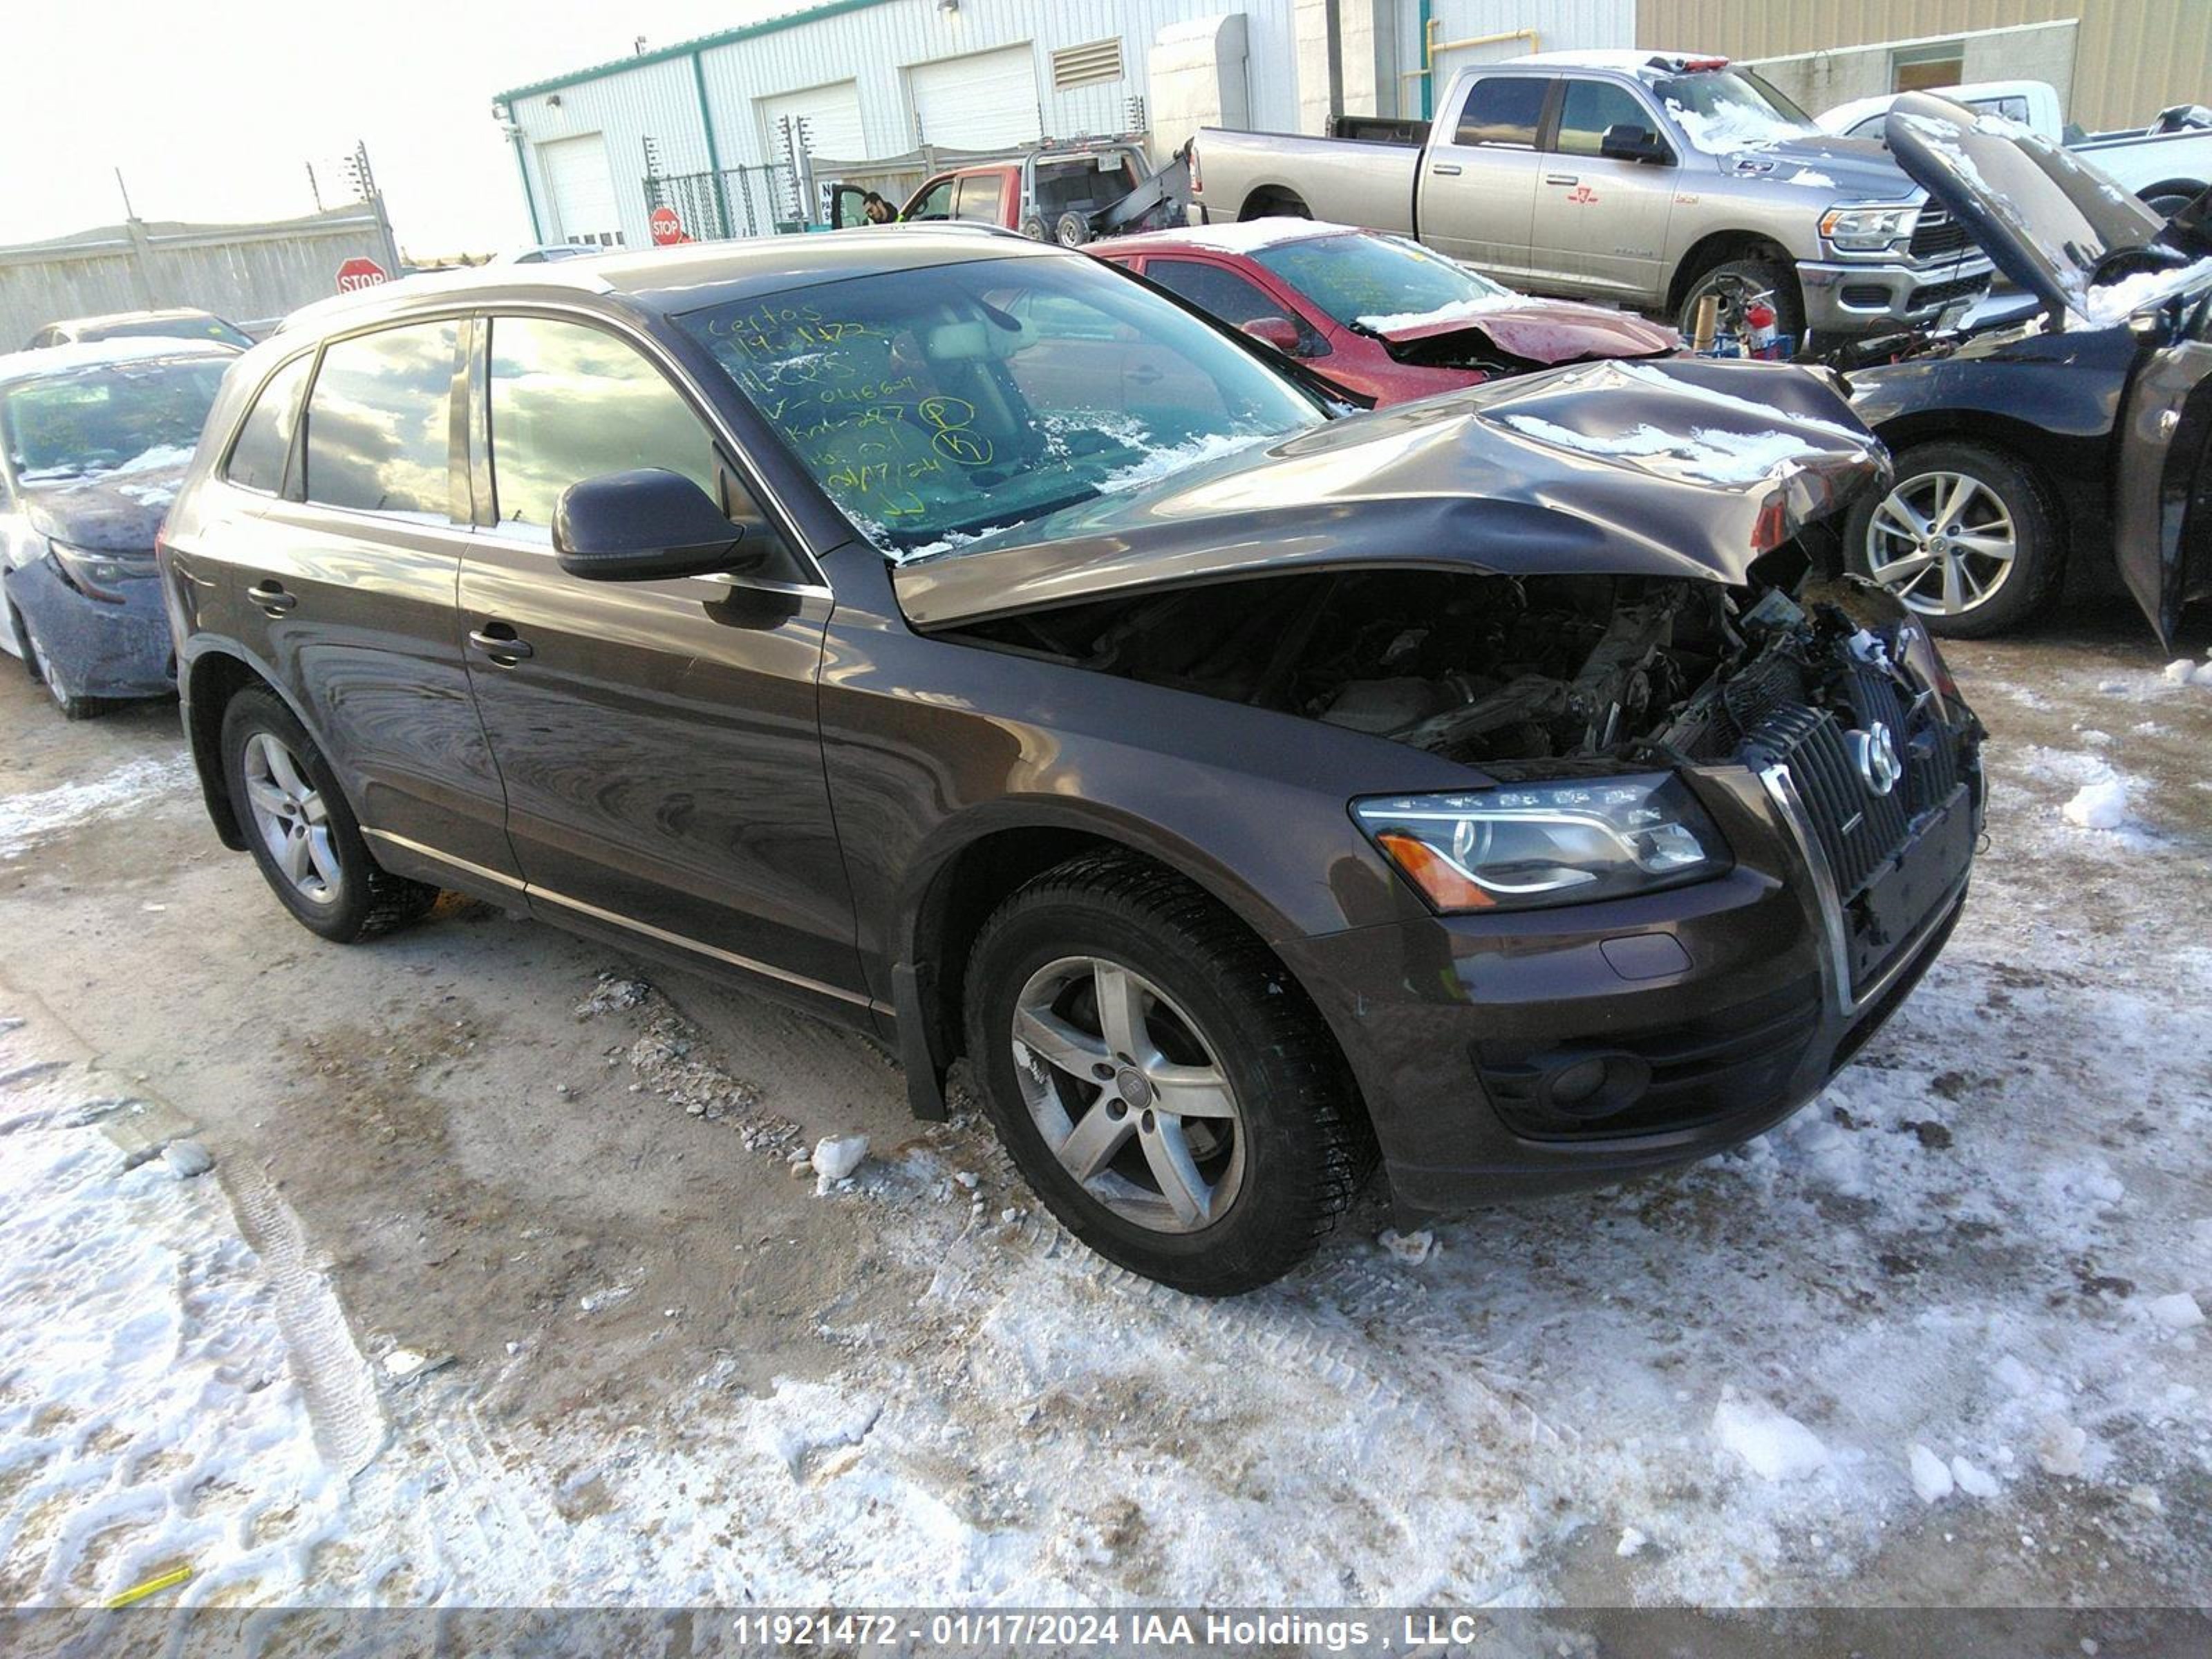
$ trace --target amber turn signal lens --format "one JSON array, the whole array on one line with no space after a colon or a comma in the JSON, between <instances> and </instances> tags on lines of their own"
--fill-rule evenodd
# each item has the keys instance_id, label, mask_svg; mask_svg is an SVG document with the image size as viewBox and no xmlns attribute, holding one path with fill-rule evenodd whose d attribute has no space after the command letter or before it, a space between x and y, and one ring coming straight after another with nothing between
<instances>
[{"instance_id":1,"label":"amber turn signal lens","mask_svg":"<svg viewBox=\"0 0 2212 1659\"><path fill-rule=\"evenodd\" d=\"M1384 831L1376 837L1378 842L1436 905L1445 911L1493 908L1496 900L1478 884L1469 878L1442 854L1422 842L1407 835Z\"/></svg>"}]
</instances>

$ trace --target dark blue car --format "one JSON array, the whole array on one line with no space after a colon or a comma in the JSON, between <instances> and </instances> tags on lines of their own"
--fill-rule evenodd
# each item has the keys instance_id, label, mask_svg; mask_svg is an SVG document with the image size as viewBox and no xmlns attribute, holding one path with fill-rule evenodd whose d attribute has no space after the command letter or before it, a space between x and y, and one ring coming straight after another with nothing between
<instances>
[{"instance_id":1,"label":"dark blue car","mask_svg":"<svg viewBox=\"0 0 2212 1659\"><path fill-rule=\"evenodd\" d=\"M168 338L127 338L0 356L0 561L6 604L0 611L0 646L23 659L68 719L95 712L108 700L166 695L174 689L175 665L153 561L155 537L235 349L225 345Z\"/></svg>"}]
</instances>

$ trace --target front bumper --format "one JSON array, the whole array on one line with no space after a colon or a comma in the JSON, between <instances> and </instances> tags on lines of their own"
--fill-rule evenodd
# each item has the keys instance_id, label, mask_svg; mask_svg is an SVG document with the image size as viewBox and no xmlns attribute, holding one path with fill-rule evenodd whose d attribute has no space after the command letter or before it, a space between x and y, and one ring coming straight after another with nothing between
<instances>
[{"instance_id":1,"label":"front bumper","mask_svg":"<svg viewBox=\"0 0 2212 1659\"><path fill-rule=\"evenodd\" d=\"M1808 331L1820 333L1867 334L1932 322L1948 307L1962 300L1972 300L1990 289L1994 267L1985 257L1928 264L1799 262L1797 269Z\"/></svg>"},{"instance_id":2,"label":"front bumper","mask_svg":"<svg viewBox=\"0 0 2212 1659\"><path fill-rule=\"evenodd\" d=\"M1845 915L1812 836L1794 820L1786 782L1734 765L1688 774L1737 855L1729 873L1697 885L1601 904L1491 916L1452 916L1291 941L1279 946L1340 1037L1375 1124L1396 1204L1416 1215L1498 1198L1589 1187L1703 1158L1759 1133L1811 1100L1901 1002L1945 944L1962 908L1979 810L1969 784L1921 817L1879 884ZM1563 1103L1553 1092L1579 1066L1606 1079L1594 1095Z\"/></svg>"},{"instance_id":3,"label":"front bumper","mask_svg":"<svg viewBox=\"0 0 2212 1659\"><path fill-rule=\"evenodd\" d=\"M175 662L159 578L153 573L120 581L121 602L94 599L68 585L47 558L39 558L6 573L6 598L36 634L54 672L71 696L97 698L131 698L167 695L175 688Z\"/></svg>"}]
</instances>

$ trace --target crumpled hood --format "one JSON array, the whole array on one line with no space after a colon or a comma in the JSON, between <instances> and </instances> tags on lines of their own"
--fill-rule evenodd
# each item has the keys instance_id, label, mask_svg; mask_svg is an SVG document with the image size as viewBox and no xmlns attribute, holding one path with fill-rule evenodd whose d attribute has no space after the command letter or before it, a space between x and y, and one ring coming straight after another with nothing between
<instances>
[{"instance_id":1,"label":"crumpled hood","mask_svg":"<svg viewBox=\"0 0 2212 1659\"><path fill-rule=\"evenodd\" d=\"M1784 365L1679 358L1643 362L1598 362L1510 380L1344 419L1188 468L1145 489L1109 495L893 571L897 599L910 622L924 630L1117 595L1270 574L1360 568L1441 568L1504 574L1615 574L1744 581L1757 555L1886 476L1886 453L1823 375Z\"/></svg>"},{"instance_id":2,"label":"crumpled hood","mask_svg":"<svg viewBox=\"0 0 2212 1659\"><path fill-rule=\"evenodd\" d=\"M1374 330L1385 342L1408 344L1467 332L1480 333L1502 352L1530 362L1550 366L1589 359L1651 356L1678 348L1680 339L1675 330L1623 311L1573 302L1532 301L1523 304Z\"/></svg>"},{"instance_id":3,"label":"crumpled hood","mask_svg":"<svg viewBox=\"0 0 2212 1659\"><path fill-rule=\"evenodd\" d=\"M157 532L188 468L188 460L157 467L137 467L101 474L88 479L27 484L21 492L32 527L48 538L92 552L151 555Z\"/></svg>"}]
</instances>

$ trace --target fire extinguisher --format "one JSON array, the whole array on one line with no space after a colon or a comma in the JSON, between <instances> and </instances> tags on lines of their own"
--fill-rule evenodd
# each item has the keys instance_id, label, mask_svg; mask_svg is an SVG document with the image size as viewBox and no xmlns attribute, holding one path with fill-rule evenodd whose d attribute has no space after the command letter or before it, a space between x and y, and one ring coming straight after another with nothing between
<instances>
[{"instance_id":1,"label":"fire extinguisher","mask_svg":"<svg viewBox=\"0 0 2212 1659\"><path fill-rule=\"evenodd\" d=\"M1769 358L1776 355L1777 337L1777 313L1771 304L1764 298L1757 298L1747 303L1743 314L1747 337L1744 343L1745 356L1756 358Z\"/></svg>"}]
</instances>

